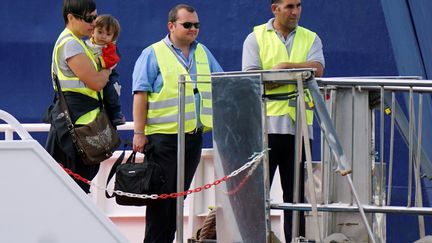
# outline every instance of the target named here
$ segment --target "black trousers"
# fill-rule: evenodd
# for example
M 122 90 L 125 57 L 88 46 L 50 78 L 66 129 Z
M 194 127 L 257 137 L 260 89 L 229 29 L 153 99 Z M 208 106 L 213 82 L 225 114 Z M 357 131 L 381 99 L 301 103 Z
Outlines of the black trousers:
M 174 239 L 176 228 L 176 199 L 169 199 L 159 200 L 146 208 L 146 226 L 144 243 L 172 243 Z M 164 171 L 167 180 L 165 190 L 167 193 L 176 192 L 177 182 L 177 135 L 165 134 L 148 135 L 149 142 L 154 145 L 154 158 L 156 163 L 160 164 Z M 184 187 L 186 191 L 189 187 L 200 160 L 203 140 L 201 132 L 193 134 L 186 134 L 185 145 L 185 178 Z
M 294 169 L 295 157 L 295 136 L 287 134 L 269 134 L 268 139 L 270 151 L 269 152 L 269 163 L 270 183 L 272 183 L 276 168 L 279 166 L 280 179 L 283 192 L 283 202 L 293 202 Z M 286 243 L 291 242 L 292 234 L 292 210 L 284 210 L 284 230 Z M 304 153 L 304 147 L 303 145 L 301 170 L 300 175 L 300 202 L 304 202 L 304 162 L 305 158 Z M 301 211 L 299 218 L 300 218 L 299 227 L 299 233 L 301 236 L 305 236 L 305 226 L 304 213 Z

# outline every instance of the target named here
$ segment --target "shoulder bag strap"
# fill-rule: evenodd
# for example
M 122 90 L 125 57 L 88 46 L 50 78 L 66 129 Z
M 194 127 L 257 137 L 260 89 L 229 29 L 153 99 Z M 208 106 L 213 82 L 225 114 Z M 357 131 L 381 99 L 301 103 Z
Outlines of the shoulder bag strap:
M 58 96 L 59 97 L 60 105 L 63 111 L 65 116 L 66 124 L 68 128 L 69 133 L 71 136 L 73 142 L 75 145 L 77 141 L 77 137 L 74 129 L 75 127 L 70 116 L 70 115 L 66 100 L 63 93 L 61 89 L 60 83 L 58 79 L 58 76 L 54 73 L 52 73 L 52 77 L 55 82 L 56 87 Z M 102 112 L 103 104 L 101 97 L 100 92 L 98 92 L 98 98 L 100 109 Z M 84 152 L 82 150 L 81 152 L 79 148 L 78 150 L 79 154 Z
M 73 143 L 75 146 L 78 140 L 74 129 L 74 125 L 71 119 L 68 107 L 58 79 L 57 75 L 54 73 L 51 75 L 55 82 L 58 95 L 59 99 L 60 105 L 64 113 L 67 127 Z M 82 149 L 77 147 L 78 153 L 83 153 Z
M 70 130 L 74 128 L 74 125 L 71 119 L 69 110 L 67 104 L 66 100 L 63 93 L 61 89 L 60 83 L 56 74 L 54 73 L 53 72 L 52 77 L 55 82 L 58 96 L 60 101 L 60 105 L 65 114 L 67 125 L 69 129 Z M 103 103 L 100 92 L 98 92 L 98 99 L 100 111 L 102 111 L 104 106 L 103 107 Z
M 103 112 L 101 111 L 105 108 L 104 107 L 103 103 L 102 98 L 100 93 L 102 92 L 97 92 L 98 96 L 98 100 L 99 106 L 100 111 Z
M 68 107 L 63 93 L 61 89 L 61 88 L 57 75 L 53 73 L 52 76 L 55 82 L 58 96 L 60 103 L 60 105 L 64 113 L 68 129 L 71 135 L 74 142 L 76 141 L 76 137 L 74 131 L 73 132 L 74 125 L 71 119 Z

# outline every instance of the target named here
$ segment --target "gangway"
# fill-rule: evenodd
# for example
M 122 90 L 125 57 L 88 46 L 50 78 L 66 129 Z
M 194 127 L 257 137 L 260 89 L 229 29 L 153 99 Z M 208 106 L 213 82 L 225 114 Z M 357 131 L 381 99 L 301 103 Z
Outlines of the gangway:
M 6 122 L 20 136 L 21 140 L 13 140 L 9 139 L 0 141 L 0 159 L 2 166 L 0 173 L 0 186 L 3 195 L 0 210 L 0 233 L 2 242 L 63 242 L 67 243 L 86 242 L 123 243 L 128 241 L 113 224 L 67 174 L 36 140 L 34 140 L 15 118 L 5 111 L 0 110 L 0 119 Z

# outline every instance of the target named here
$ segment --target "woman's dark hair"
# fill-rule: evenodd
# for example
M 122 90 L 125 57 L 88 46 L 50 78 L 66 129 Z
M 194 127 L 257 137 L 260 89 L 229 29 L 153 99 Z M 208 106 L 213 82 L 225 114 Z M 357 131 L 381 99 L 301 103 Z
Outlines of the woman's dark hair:
M 184 9 L 191 13 L 194 13 L 195 11 L 195 9 L 191 6 L 184 4 L 178 4 L 169 11 L 168 18 L 168 22 L 174 22 L 176 21 L 178 17 L 177 14 L 180 9 Z
M 90 13 L 96 10 L 96 4 L 94 0 L 64 0 L 63 3 L 63 16 L 65 24 L 69 24 L 68 23 L 67 15 L 70 13 L 76 16 L 85 16 Z

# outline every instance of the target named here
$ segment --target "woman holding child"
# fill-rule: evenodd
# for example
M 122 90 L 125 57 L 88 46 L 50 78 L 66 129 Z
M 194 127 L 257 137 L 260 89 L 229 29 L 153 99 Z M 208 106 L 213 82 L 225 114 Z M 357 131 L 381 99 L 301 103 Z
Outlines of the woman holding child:
M 52 77 L 58 79 L 67 103 L 72 121 L 76 125 L 80 125 L 87 124 L 95 119 L 99 112 L 98 94 L 104 87 L 108 81 L 111 73 L 111 69 L 102 69 L 98 72 L 98 65 L 94 56 L 84 43 L 83 38 L 90 36 L 94 28 L 97 15 L 96 4 L 93 0 L 64 0 L 63 5 L 63 16 L 65 24 L 65 28 L 59 36 L 55 44 L 52 57 L 52 66 L 51 71 Z M 87 179 L 92 180 L 98 171 L 100 165 L 84 165 L 73 144 L 66 125 L 62 116 L 62 110 L 59 104 L 59 100 L 56 98 L 54 106 L 50 113 L 48 119 L 51 125 L 46 146 L 47 151 L 51 154 L 53 158 L 67 168 Z M 91 186 L 81 181 L 77 181 L 78 185 L 88 194 Z M 55 82 L 53 82 L 54 88 L 56 89 Z

